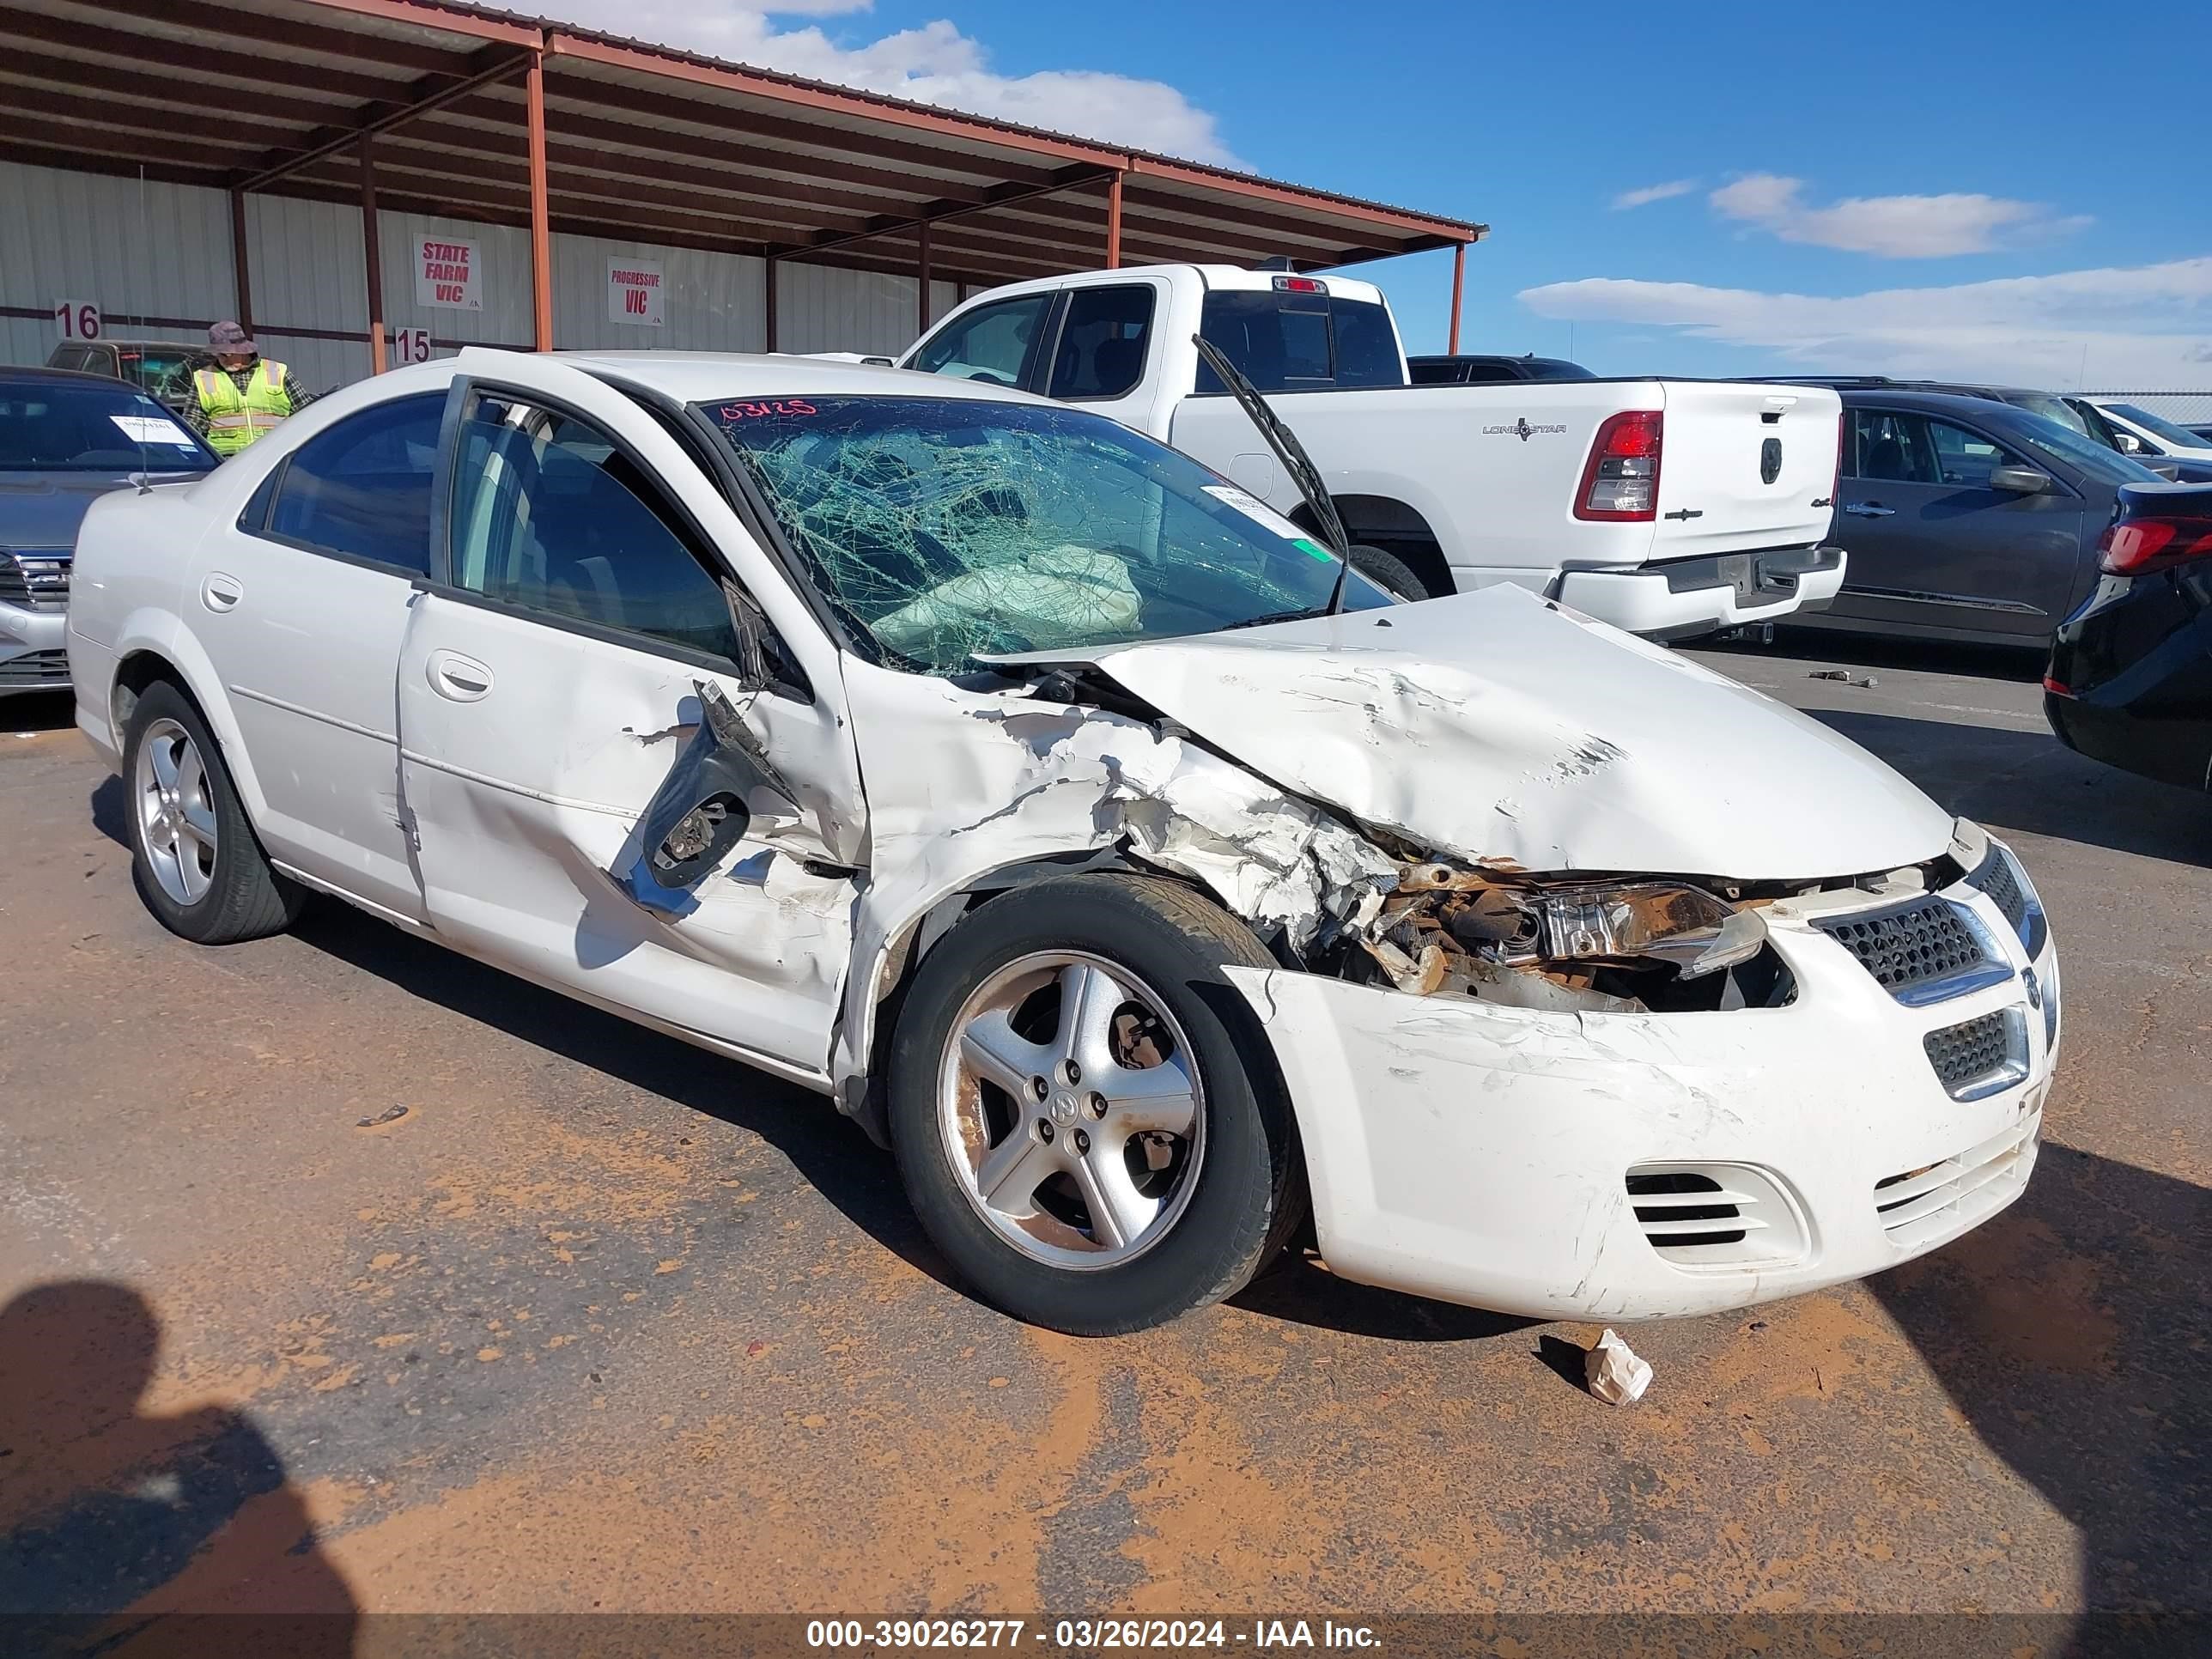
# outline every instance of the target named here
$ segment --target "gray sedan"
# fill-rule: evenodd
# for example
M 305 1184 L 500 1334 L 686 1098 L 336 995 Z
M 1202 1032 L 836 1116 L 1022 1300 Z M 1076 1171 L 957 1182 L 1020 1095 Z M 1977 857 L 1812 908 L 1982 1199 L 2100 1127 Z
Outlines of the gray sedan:
M 1977 641 L 2046 648 L 2054 629 L 2094 583 L 2098 547 L 2122 483 L 2160 482 L 2156 474 L 2071 429 L 2011 404 L 1974 397 L 1871 386 L 1842 388 L 1844 427 L 1832 541 L 1849 551 L 1844 588 L 1825 612 L 1791 618 L 1792 624 L 1895 636 Z
M 70 567 L 78 523 L 94 498 L 143 478 L 149 484 L 200 477 L 217 464 L 217 457 L 168 410 L 134 386 L 106 377 L 40 368 L 0 369 L 0 695 L 66 686 L 65 622 Z

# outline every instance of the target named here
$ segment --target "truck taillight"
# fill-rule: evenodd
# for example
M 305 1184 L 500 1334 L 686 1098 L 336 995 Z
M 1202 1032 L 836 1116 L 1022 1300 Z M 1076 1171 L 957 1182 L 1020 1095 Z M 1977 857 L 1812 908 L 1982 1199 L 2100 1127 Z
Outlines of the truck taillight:
M 1579 520 L 1607 521 L 1650 521 L 1655 520 L 1662 451 L 1662 414 L 1656 410 L 1634 410 L 1613 414 L 1599 428 L 1583 476 L 1573 514 Z
M 2125 518 L 2108 526 L 2100 542 L 2100 568 L 2107 574 L 2130 576 L 2149 574 L 2197 559 L 2212 558 L 2212 517 L 2189 516 Z

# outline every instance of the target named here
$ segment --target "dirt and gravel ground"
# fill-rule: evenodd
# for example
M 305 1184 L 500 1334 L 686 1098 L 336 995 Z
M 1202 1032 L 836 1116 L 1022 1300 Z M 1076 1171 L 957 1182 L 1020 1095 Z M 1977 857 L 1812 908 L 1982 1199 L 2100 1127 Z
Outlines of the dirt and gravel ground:
M 292 936 L 211 953 L 163 934 L 131 892 L 116 788 L 52 703 L 0 710 L 0 1607 L 59 1595 L 106 1606 L 1021 1613 L 1875 1608 L 2037 1611 L 2211 1607 L 2212 1206 L 2205 1122 L 2212 1059 L 2212 805 L 2071 757 L 2045 732 L 2031 670 L 2005 660 L 1856 655 L 1873 689 L 1808 678 L 1828 660 L 1783 649 L 1711 653 L 1723 669 L 1818 713 L 1955 807 L 2013 836 L 2040 884 L 2064 953 L 2068 1039 L 2041 1164 L 2022 1202 L 1951 1249 L 1870 1283 L 1729 1316 L 1632 1331 L 1658 1377 L 1642 1407 L 1607 1409 L 1561 1376 L 1595 1329 L 1538 1326 L 1365 1290 L 1294 1263 L 1224 1306 L 1137 1339 L 1084 1342 L 1016 1327 L 951 1285 L 906 1213 L 888 1160 L 815 1098 L 447 955 L 335 905 L 314 908 Z

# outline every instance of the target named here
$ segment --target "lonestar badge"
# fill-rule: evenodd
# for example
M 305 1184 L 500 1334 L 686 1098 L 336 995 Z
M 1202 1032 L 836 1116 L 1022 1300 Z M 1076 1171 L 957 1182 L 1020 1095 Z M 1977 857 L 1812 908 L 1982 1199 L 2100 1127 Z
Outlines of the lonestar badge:
M 1565 434 L 1568 428 L 1563 423 L 1545 423 L 1533 424 L 1522 416 L 1510 425 L 1486 425 L 1481 429 L 1482 435 L 1513 435 L 1525 442 L 1535 435 Z

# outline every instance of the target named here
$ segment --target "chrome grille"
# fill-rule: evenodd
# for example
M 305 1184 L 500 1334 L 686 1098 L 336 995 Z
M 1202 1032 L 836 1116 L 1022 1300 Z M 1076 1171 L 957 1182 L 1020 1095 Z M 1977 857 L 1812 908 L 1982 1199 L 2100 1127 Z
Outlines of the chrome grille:
M 1882 911 L 1817 920 L 1814 925 L 1848 949 L 1886 990 L 1903 1002 L 1916 1005 L 1945 999 L 2008 978 L 2011 969 L 1994 959 L 1964 909 L 1938 896 L 1929 895 Z
M 0 602 L 40 610 L 64 610 L 69 594 L 71 555 L 67 550 L 23 550 L 12 552 L 0 551 Z
M 1953 1098 L 1968 1100 L 1996 1091 L 2026 1077 L 2025 1021 L 2020 1009 L 2001 1010 L 1925 1034 L 1923 1047 L 1939 1080 Z

